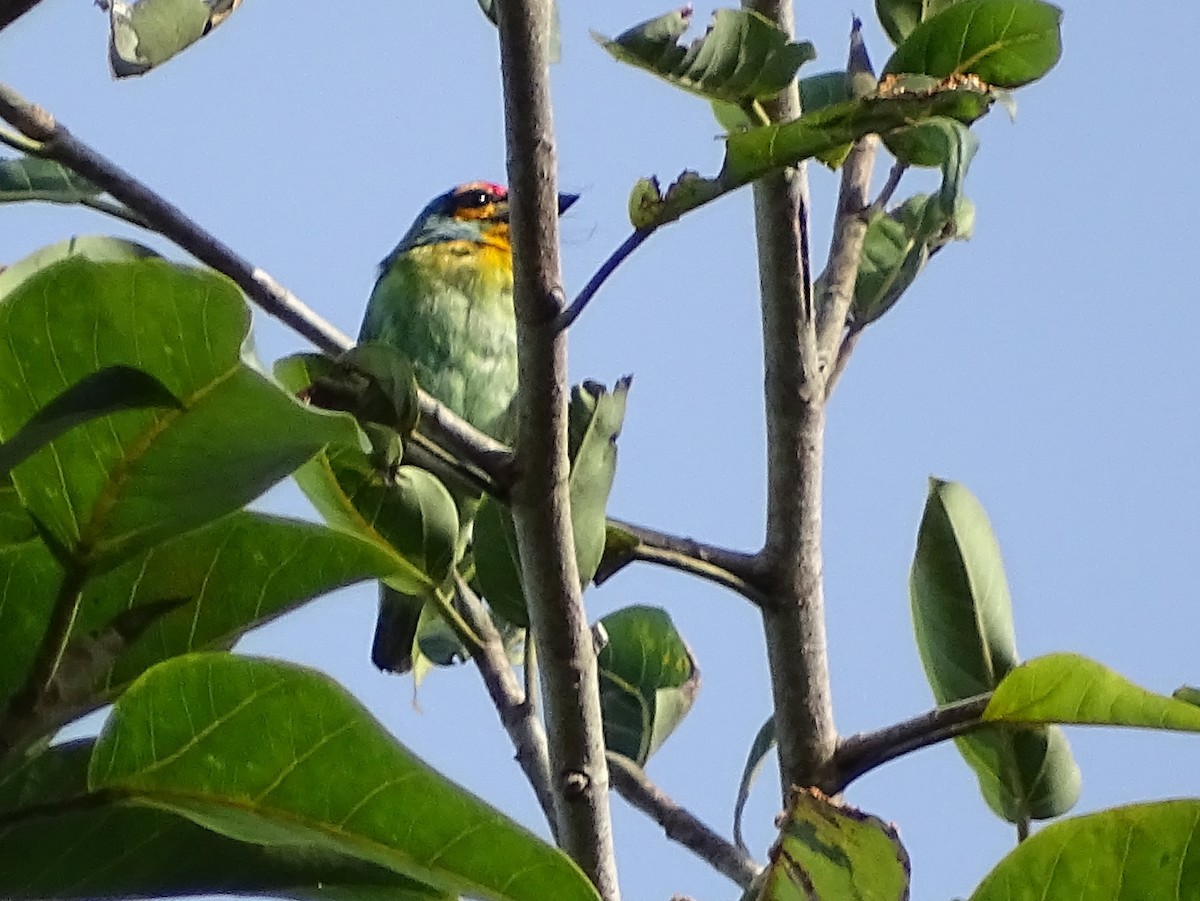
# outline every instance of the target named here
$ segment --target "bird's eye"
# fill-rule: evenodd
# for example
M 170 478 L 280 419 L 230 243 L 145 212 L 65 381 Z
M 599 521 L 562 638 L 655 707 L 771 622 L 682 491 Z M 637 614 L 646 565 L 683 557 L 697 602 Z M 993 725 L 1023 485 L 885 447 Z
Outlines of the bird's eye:
M 487 191 L 481 190 L 466 191 L 458 197 L 458 208 L 467 209 L 479 208 L 495 202 L 495 197 Z

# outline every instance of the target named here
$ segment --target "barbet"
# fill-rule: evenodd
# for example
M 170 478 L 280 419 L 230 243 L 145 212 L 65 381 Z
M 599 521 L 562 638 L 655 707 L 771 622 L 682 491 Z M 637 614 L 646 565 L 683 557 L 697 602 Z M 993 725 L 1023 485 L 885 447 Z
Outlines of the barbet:
M 432 199 L 382 265 L 360 330 L 359 341 L 386 343 L 402 352 L 412 363 L 419 386 L 479 430 L 508 443 L 515 432 L 510 407 L 517 388 L 517 364 L 508 196 L 505 188 L 488 182 L 471 182 Z M 411 642 L 420 605 L 384 589 L 372 654 L 374 662 L 382 669 L 404 672 L 411 667 Z M 559 214 L 574 204 L 578 195 L 559 194 Z

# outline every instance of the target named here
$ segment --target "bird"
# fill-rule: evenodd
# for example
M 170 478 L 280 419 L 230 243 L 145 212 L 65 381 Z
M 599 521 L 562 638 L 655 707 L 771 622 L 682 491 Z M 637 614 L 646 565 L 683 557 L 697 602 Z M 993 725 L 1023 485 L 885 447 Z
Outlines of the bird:
M 401 352 L 411 362 L 418 386 L 477 429 L 506 444 L 516 435 L 511 405 L 517 389 L 516 323 L 513 305 L 513 278 L 508 189 L 490 181 L 473 181 L 453 188 L 429 201 L 397 245 L 382 261 L 357 340 L 386 344 Z M 372 655 L 375 665 L 384 671 L 405 672 L 412 667 L 412 640 L 421 603 L 383 586 Z M 558 194 L 558 214 L 564 214 L 578 198 L 578 194 Z

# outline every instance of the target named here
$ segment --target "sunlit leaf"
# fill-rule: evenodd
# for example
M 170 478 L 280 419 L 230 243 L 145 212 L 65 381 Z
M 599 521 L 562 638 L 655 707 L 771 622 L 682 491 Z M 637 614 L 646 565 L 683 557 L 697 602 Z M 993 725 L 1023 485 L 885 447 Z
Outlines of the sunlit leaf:
M 1036 832 L 1000 861 L 970 896 L 970 901 L 1041 901 L 1052 898 L 1101 899 L 1131 898 L 1179 901 L 1195 898 L 1200 873 L 1200 800 L 1186 799 L 1126 806 L 1052 823 Z
M 110 64 L 114 75 L 119 78 L 144 74 L 175 56 L 209 33 L 229 16 L 240 4 L 241 0 L 138 0 L 132 3 L 125 0 L 110 0 L 108 6 L 110 14 Z
M 1060 29 L 1062 10 L 1040 0 L 962 0 L 916 26 L 902 42 L 884 68 L 884 73 L 919 73 L 941 78 L 956 75 L 974 75 L 990 85 L 1002 88 L 1017 88 L 1041 78 L 1057 63 L 1062 53 Z
M 684 7 L 633 27 L 612 39 L 593 33 L 593 37 L 616 59 L 650 72 L 680 88 L 708 99 L 738 104 L 776 95 L 791 82 L 801 65 L 816 57 L 812 43 L 790 41 L 787 35 L 766 17 L 749 10 L 718 9 L 706 34 L 686 47 L 678 42 L 689 26 L 692 12 L 690 7 Z

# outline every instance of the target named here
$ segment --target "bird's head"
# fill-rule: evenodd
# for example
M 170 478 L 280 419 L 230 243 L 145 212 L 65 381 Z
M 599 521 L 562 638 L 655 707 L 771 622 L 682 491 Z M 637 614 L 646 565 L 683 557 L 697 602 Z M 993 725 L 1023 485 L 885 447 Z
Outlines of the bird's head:
M 433 199 L 422 211 L 397 248 L 400 252 L 419 246 L 451 242 L 464 241 L 510 251 L 508 193 L 506 187 L 485 181 L 477 181 L 458 186 Z M 558 210 L 560 216 L 578 199 L 578 195 L 562 193 L 559 197 Z

